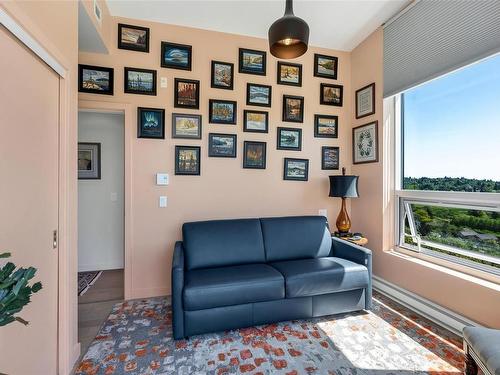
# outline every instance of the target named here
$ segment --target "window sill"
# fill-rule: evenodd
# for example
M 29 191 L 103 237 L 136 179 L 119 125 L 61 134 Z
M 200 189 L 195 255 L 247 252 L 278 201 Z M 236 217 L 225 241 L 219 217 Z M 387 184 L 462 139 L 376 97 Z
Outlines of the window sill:
M 500 292 L 500 277 L 489 273 L 478 270 L 436 257 L 416 252 L 397 246 L 392 249 L 385 252 L 391 255 L 401 257 L 405 259 L 436 270 L 480 285 Z

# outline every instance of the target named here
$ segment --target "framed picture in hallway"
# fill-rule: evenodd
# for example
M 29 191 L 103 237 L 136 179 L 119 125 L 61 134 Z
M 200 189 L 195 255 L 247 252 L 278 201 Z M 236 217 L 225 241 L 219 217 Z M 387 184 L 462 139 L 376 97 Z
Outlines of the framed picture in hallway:
M 339 147 L 324 146 L 322 147 L 321 156 L 321 169 L 324 170 L 338 170 L 339 168 Z
M 352 129 L 353 143 L 353 164 L 360 164 L 365 163 L 378 162 L 378 121 L 374 121 L 363 125 L 359 126 Z
M 209 133 L 209 157 L 217 157 L 236 158 L 237 142 L 237 134 L 229 134 Z
M 78 179 L 101 179 L 101 143 L 78 142 Z
M 202 115 L 173 113 L 172 116 L 172 138 L 197 139 L 202 139 Z
M 79 78 L 78 92 L 100 94 L 113 95 L 114 91 L 114 69 L 105 67 L 78 64 Z
M 285 158 L 284 161 L 284 172 L 283 179 L 285 180 L 304 181 L 308 181 L 309 160 L 305 159 Z
M 335 85 L 331 84 L 321 83 L 320 86 L 320 104 L 325 105 L 337 106 L 342 107 L 343 105 L 343 85 Z
M 214 88 L 233 90 L 234 72 L 234 64 L 230 63 L 223 62 L 217 61 L 212 61 L 211 66 L 211 87 Z
M 317 77 L 333 79 L 337 79 L 338 63 L 338 58 L 334 56 L 331 56 L 319 54 L 314 54 L 314 76 Z
M 156 70 L 142 69 L 138 68 L 124 67 L 124 92 L 131 94 L 156 95 L 157 91 L 157 74 Z
M 266 169 L 266 142 L 248 141 L 244 141 L 243 168 L 254 169 Z
M 269 118 L 268 112 L 264 111 L 244 110 L 244 115 L 243 132 L 253 132 L 268 133 L 268 116 Z
M 249 105 L 258 106 L 271 107 L 272 90 L 272 86 L 251 83 L 247 83 L 247 95 L 246 104 Z
M 200 91 L 200 80 L 195 80 L 175 78 L 174 83 L 174 107 L 179 108 L 184 108 L 199 109 Z
M 283 95 L 283 106 L 282 121 L 287 122 L 298 122 L 303 123 L 304 107 L 304 97 L 300 96 Z
M 138 107 L 138 138 L 165 139 L 165 109 L 150 108 Z
M 314 119 L 314 137 L 321 138 L 338 138 L 338 116 L 332 115 L 323 115 L 315 114 Z
M 266 75 L 266 52 L 264 51 L 240 48 L 239 51 L 239 73 L 251 74 L 260 75 Z
M 277 129 L 277 149 L 281 150 L 300 151 L 302 143 L 302 129 L 279 127 Z
M 192 47 L 193 46 L 161 41 L 161 67 L 166 68 L 178 69 L 183 70 L 191 70 L 192 62 Z
M 228 100 L 221 100 L 209 99 L 209 122 L 219 124 L 229 124 L 233 125 L 236 124 L 236 120 L 237 102 Z
M 296 64 L 278 61 L 277 70 L 277 83 L 283 85 L 302 86 L 302 64 Z
M 149 52 L 149 42 L 150 28 L 144 27 L 129 25 L 118 23 L 118 48 L 120 49 L 136 51 L 143 52 Z
M 356 117 L 357 119 L 371 115 L 375 113 L 375 83 L 372 83 L 356 91 L 355 97 Z
M 175 175 L 200 175 L 201 153 L 201 148 L 198 146 L 175 146 Z

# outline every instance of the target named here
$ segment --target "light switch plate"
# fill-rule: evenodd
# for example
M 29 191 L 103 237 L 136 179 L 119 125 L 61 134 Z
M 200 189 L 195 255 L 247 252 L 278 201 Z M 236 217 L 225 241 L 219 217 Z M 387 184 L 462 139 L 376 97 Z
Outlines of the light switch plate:
M 169 183 L 169 175 L 165 173 L 157 173 L 156 176 L 156 184 L 159 185 L 168 185 Z
M 111 192 L 110 196 L 110 200 L 113 202 L 116 202 L 118 200 L 118 196 L 117 192 Z
M 327 217 L 327 209 L 319 209 L 318 211 L 319 215 L 326 217 Z
M 160 196 L 159 201 L 159 206 L 160 208 L 164 208 L 167 207 L 167 196 Z
M 161 77 L 160 82 L 160 87 L 163 88 L 167 88 L 168 86 L 168 84 L 167 77 Z

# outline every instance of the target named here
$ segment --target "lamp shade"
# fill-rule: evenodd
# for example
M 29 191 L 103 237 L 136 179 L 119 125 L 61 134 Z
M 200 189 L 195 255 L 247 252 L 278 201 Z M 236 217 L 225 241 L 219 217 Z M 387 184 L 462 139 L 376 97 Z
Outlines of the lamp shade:
M 358 191 L 358 176 L 348 175 L 336 175 L 334 176 L 329 176 L 330 184 L 330 189 L 329 196 L 332 197 L 355 198 L 359 196 Z
M 286 7 L 284 16 L 274 22 L 269 29 L 268 35 L 270 51 L 273 56 L 285 59 L 290 59 L 298 57 L 304 54 L 308 50 L 309 31 L 309 27 L 305 21 L 293 14 L 293 7 L 292 0 L 286 0 Z

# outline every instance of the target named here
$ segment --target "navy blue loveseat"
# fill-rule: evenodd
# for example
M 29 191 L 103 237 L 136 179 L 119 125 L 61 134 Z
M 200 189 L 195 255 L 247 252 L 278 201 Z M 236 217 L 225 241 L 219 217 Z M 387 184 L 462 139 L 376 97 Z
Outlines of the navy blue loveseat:
M 173 335 L 176 340 L 193 335 L 287 320 L 310 318 L 371 308 L 371 251 L 364 248 L 331 237 L 325 218 L 321 216 L 302 216 L 274 218 L 225 220 L 184 223 L 183 228 L 183 242 L 176 242 L 172 268 Z

